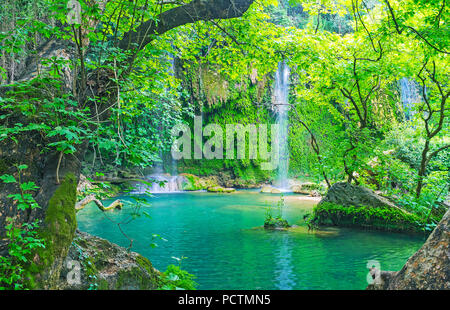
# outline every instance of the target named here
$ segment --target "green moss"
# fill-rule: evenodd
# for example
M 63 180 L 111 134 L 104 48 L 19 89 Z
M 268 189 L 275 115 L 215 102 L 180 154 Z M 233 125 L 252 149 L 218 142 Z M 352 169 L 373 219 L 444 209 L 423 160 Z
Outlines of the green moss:
M 144 290 L 147 289 L 152 289 L 156 288 L 154 279 L 148 277 L 143 274 L 141 268 L 137 267 L 133 267 L 130 269 L 124 269 L 120 270 L 118 274 L 118 278 L 116 284 L 116 289 L 124 289 L 131 288 Z
M 270 217 L 272 218 L 267 218 L 264 223 L 264 228 L 269 229 L 286 228 L 290 227 L 290 226 L 286 220 L 282 218 L 276 217 L 278 218 L 274 218 Z
M 83 262 L 83 264 L 85 268 L 85 273 L 87 277 L 89 277 L 96 276 L 98 273 L 94 259 L 91 257 L 87 257 Z
M 104 279 L 100 279 L 98 282 L 98 290 L 107 290 L 109 289 L 109 285 L 107 281 Z
M 34 258 L 32 263 L 27 270 L 27 274 L 31 288 L 42 288 L 46 287 L 51 288 L 57 283 L 59 273 L 55 271 L 55 263 L 61 262 L 66 255 L 74 237 L 77 225 L 75 212 L 76 192 L 77 183 L 76 178 L 73 174 L 67 174 L 61 184 L 54 193 L 49 202 L 43 227 L 39 230 L 39 235 L 44 241 L 45 245 L 45 249 L 39 249 Z
M 231 193 L 237 191 L 233 188 L 226 188 L 219 186 L 211 186 L 213 187 L 208 187 L 207 190 L 208 192 L 221 193 Z
M 309 183 L 304 183 L 300 185 L 300 186 L 302 190 L 308 190 L 310 191 L 315 190 L 319 191 L 323 190 L 322 186 L 319 184 L 308 182 Z
M 190 174 L 184 174 L 182 175 L 186 178 L 187 182 L 183 184 L 183 190 L 190 191 L 200 190 L 202 189 L 199 184 L 199 179 L 197 176 Z
M 324 202 L 317 205 L 313 210 L 314 217 L 313 221 L 320 225 L 333 225 L 347 227 L 359 227 L 369 229 L 374 229 L 392 231 L 422 232 L 425 222 L 416 215 L 405 212 L 399 209 L 389 207 L 349 206 L 343 206 Z
M 135 260 L 139 267 L 134 267 L 130 269 L 126 270 L 121 270 L 118 275 L 118 279 L 116 283 L 116 289 L 123 289 L 131 286 L 132 287 L 140 289 L 154 289 L 160 286 L 160 280 L 157 273 L 154 269 L 150 261 L 146 258 L 141 255 L 135 256 Z M 150 275 L 149 278 L 146 274 Z M 144 272 L 144 269 L 147 273 Z
M 201 178 L 197 176 L 191 174 L 183 173 L 184 174 L 180 174 L 186 178 L 186 182 L 183 183 L 182 189 L 187 191 L 204 190 L 210 187 L 214 187 L 219 185 L 212 179 L 206 178 Z
M 146 258 L 141 255 L 138 255 L 136 258 L 136 263 L 144 269 L 150 274 L 154 273 L 154 270 L 152 265 L 150 261 Z

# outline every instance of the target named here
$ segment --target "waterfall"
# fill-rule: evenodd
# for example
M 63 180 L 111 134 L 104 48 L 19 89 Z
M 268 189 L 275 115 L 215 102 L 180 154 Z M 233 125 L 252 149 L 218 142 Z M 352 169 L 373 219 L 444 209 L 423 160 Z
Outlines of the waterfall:
M 276 121 L 279 126 L 279 133 L 278 137 L 279 147 L 279 154 L 278 173 L 276 182 L 276 186 L 283 189 L 288 188 L 289 149 L 288 146 L 288 116 L 289 106 L 288 102 L 290 69 L 284 61 L 278 64 L 278 69 L 275 75 L 274 98 L 273 104 L 276 112 Z
M 419 87 L 415 81 L 407 78 L 403 78 L 398 81 L 400 89 L 400 93 L 401 101 L 405 115 L 406 120 L 410 120 L 414 114 L 413 108 L 415 103 L 418 103 L 422 101 L 419 89 Z
M 183 191 L 183 184 L 186 180 L 185 177 L 176 175 L 172 176 L 168 174 L 152 174 L 145 177 L 149 182 L 153 182 L 151 186 L 141 183 L 136 183 L 134 186 L 135 190 L 134 193 L 138 193 L 143 194 L 147 192 L 154 193 L 168 193 L 179 192 Z M 164 182 L 163 186 L 159 184 L 160 182 Z

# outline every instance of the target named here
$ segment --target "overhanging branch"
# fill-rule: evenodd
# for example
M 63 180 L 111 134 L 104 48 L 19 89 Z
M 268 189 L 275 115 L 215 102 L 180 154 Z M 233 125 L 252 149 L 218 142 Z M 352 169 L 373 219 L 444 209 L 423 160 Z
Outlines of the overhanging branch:
M 218 19 L 229 19 L 242 16 L 248 9 L 255 0 L 194 0 L 187 4 L 173 8 L 160 14 L 155 20 L 148 20 L 144 22 L 134 30 L 126 33 L 122 39 L 118 42 L 117 46 L 123 50 L 133 50 L 138 51 L 142 49 L 159 35 L 179 26 L 191 23 L 198 21 L 202 21 Z

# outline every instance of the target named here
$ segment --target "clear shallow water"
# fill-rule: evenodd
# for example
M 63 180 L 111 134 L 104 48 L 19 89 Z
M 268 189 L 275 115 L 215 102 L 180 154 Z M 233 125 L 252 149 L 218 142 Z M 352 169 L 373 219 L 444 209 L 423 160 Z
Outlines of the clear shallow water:
M 364 289 L 367 285 L 367 260 L 379 260 L 382 270 L 399 270 L 407 260 L 425 241 L 423 237 L 392 233 L 372 232 L 349 229 L 330 229 L 309 234 L 303 223 L 303 215 L 312 209 L 314 202 L 301 200 L 298 196 L 285 194 L 286 207 L 283 212 L 290 224 L 300 225 L 291 231 L 267 231 L 257 227 L 262 225 L 265 217 L 265 208 L 279 200 L 280 196 L 249 191 L 240 191 L 232 194 L 216 194 L 203 192 L 189 193 L 157 194 L 153 197 L 148 197 L 148 204 L 142 208 L 150 214 L 151 218 L 141 217 L 122 227 L 128 236 L 134 239 L 133 250 L 147 257 L 157 269 L 164 271 L 168 265 L 177 263 L 172 257 L 189 257 L 181 263 L 183 268 L 196 275 L 199 289 Z M 77 214 L 79 229 L 127 247 L 128 241 L 107 217 L 117 222 L 123 221 L 128 218 L 129 210 L 126 209 L 103 213 L 94 206 L 90 205 Z M 151 249 L 152 234 L 158 234 L 168 241 L 156 240 L 158 247 Z

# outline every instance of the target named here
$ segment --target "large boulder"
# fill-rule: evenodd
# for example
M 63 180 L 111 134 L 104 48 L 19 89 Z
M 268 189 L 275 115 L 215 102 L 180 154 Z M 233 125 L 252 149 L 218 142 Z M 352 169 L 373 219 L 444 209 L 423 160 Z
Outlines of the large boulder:
M 214 187 L 219 186 L 218 182 L 218 178 L 215 176 L 200 177 L 195 175 L 186 173 L 183 173 L 179 175 L 185 178 L 185 180 L 181 187 L 184 190 L 188 191 L 205 190 L 210 187 Z
M 320 184 L 309 182 L 304 182 L 306 183 L 296 184 L 292 185 L 291 188 L 292 191 L 297 194 L 307 195 L 315 197 L 319 197 L 321 192 L 325 190 L 324 189 L 322 185 Z
M 281 190 L 278 189 L 273 187 L 270 185 L 266 185 L 262 186 L 262 187 L 260 191 L 262 193 L 272 193 L 277 194 L 281 193 Z
M 58 289 L 73 289 L 77 290 L 94 289 L 120 290 L 155 289 L 160 288 L 160 273 L 152 265 L 148 259 L 135 252 L 129 252 L 124 248 L 110 242 L 106 240 L 77 230 L 76 235 L 65 259 L 60 275 Z M 79 282 L 77 276 L 77 272 L 79 272 Z
M 284 219 L 280 217 L 271 217 L 266 219 L 264 223 L 264 227 L 265 229 L 274 230 L 283 230 L 287 228 L 291 227 L 287 221 L 287 220 Z
M 368 286 L 367 289 L 412 290 L 450 290 L 450 210 L 448 210 L 440 222 L 428 238 L 424 245 L 412 256 L 408 260 L 401 270 L 397 272 L 371 270 L 374 279 L 374 283 Z
M 425 221 L 417 216 L 408 212 L 397 206 L 387 199 L 377 194 L 371 190 L 363 187 L 341 182 L 331 186 L 326 195 L 313 210 L 314 216 L 311 223 L 318 225 L 330 225 L 335 226 L 358 227 L 368 229 L 374 229 L 392 231 L 407 231 L 414 232 L 423 231 Z
M 377 194 L 373 191 L 367 188 L 350 184 L 346 182 L 340 182 L 332 185 L 328 191 L 326 195 L 320 202 L 327 202 L 339 205 L 348 206 L 364 206 L 383 207 L 387 207 L 398 208 L 397 206 L 387 199 Z

